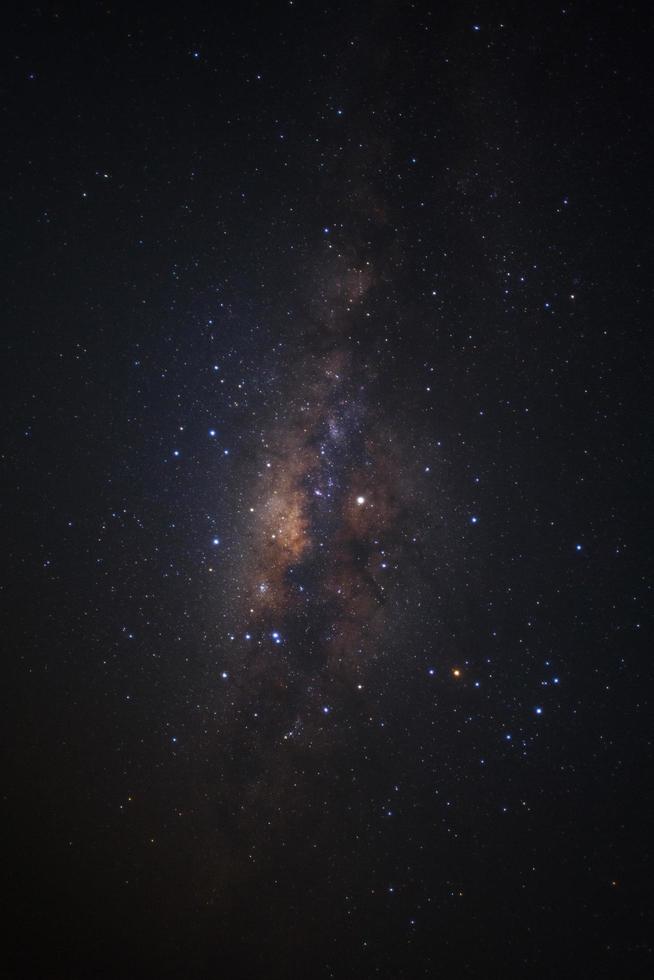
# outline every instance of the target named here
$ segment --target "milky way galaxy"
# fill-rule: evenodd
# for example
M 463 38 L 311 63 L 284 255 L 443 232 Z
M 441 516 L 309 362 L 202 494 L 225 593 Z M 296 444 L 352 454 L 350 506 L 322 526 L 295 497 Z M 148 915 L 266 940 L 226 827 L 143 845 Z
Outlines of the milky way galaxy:
M 304 341 L 295 350 L 290 342 L 283 374 L 293 380 L 279 383 L 257 445 L 238 475 L 243 491 L 239 508 L 241 550 L 223 569 L 219 587 L 231 618 L 228 674 L 249 688 L 257 682 L 262 692 L 261 714 L 266 716 L 266 685 L 278 691 L 272 738 L 312 744 L 316 730 L 324 730 L 326 718 L 354 696 L 365 706 L 369 671 L 407 636 L 429 594 L 422 565 L 430 522 L 417 502 L 426 473 L 416 463 L 416 442 L 407 443 L 398 420 L 384 406 L 384 395 L 371 359 L 370 318 L 381 289 L 370 260 L 352 267 L 330 242 L 326 260 L 333 271 L 310 305 L 311 327 L 302 331 L 302 313 L 298 330 Z M 401 404 L 401 395 L 390 393 L 389 404 Z
M 651 898 L 648 675 L 651 671 L 651 492 L 646 472 L 652 385 L 646 353 L 651 336 L 651 167 L 645 147 L 652 114 L 644 82 L 653 54 L 639 5 L 447 4 L 399 0 L 357 3 L 243 0 L 236 4 L 45 3 L 16 5 L 3 16 L 3 274 L 3 494 L 5 723 L 2 815 L 8 815 L 4 973 L 11 980 L 449 980 L 618 978 L 654 976 L 646 907 Z

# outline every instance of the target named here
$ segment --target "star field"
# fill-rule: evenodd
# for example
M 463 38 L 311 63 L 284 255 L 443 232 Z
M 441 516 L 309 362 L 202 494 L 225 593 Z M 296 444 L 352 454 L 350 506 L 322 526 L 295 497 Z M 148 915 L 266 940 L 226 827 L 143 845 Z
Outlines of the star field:
M 645 977 L 652 968 L 649 835 L 650 435 L 647 101 L 649 55 L 639 12 L 633 8 L 455 6 L 387 2 L 326 7 L 284 2 L 230 7 L 28 6 L 11 14 L 5 37 L 5 395 L 6 661 L 8 904 L 13 940 L 4 960 L 8 977 L 418 978 L 423 977 Z

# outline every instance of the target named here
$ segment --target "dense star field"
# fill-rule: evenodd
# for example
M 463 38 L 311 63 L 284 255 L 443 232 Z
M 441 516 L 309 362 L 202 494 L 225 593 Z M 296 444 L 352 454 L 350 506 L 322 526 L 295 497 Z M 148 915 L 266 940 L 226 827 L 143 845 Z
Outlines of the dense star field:
M 349 978 L 646 977 L 651 971 L 651 392 L 650 13 L 643 7 L 471 5 L 388 2 L 335 5 L 245 2 L 158 9 L 111 3 L 16 5 L 3 30 L 4 345 L 5 711 L 6 920 L 11 926 L 0 973 L 9 978 Z

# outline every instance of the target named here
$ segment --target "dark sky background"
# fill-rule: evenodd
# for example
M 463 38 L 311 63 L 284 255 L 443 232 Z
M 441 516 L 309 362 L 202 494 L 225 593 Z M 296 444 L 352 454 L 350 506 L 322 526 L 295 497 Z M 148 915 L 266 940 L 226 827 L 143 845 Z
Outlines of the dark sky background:
M 11 938 L 0 958 L 7 978 L 212 977 L 220 978 L 645 977 L 651 972 L 651 374 L 651 19 L 647 5 L 368 3 L 244 2 L 164 7 L 104 3 L 15 5 L 3 21 L 3 454 L 5 734 L 6 896 Z

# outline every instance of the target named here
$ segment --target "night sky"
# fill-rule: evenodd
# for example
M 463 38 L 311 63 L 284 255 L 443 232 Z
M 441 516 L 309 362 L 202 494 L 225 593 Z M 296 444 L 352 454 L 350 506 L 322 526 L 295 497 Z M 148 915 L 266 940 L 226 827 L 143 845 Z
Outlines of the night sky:
M 189 977 L 309 980 L 537 977 L 645 977 L 653 967 L 651 928 L 651 367 L 651 19 L 646 5 L 557 4 L 377 3 L 244 2 L 163 7 L 105 3 L 17 5 L 3 23 L 3 358 L 4 707 L 5 916 L 11 935 L 0 958 L 3 978 Z

